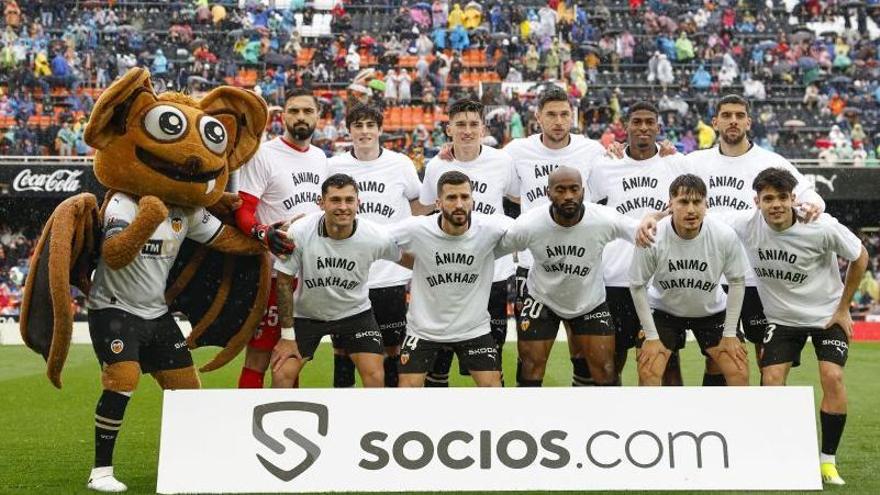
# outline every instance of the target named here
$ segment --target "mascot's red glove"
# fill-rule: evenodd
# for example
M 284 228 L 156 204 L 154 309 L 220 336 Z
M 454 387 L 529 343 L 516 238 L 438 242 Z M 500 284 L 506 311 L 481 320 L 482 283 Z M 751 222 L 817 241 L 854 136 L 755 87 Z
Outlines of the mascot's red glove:
M 287 237 L 284 231 L 280 230 L 284 222 L 279 222 L 271 225 L 261 224 L 257 221 L 255 215 L 256 209 L 259 203 L 259 199 L 252 195 L 243 192 L 239 192 L 242 202 L 242 206 L 235 212 L 236 222 L 239 228 L 244 232 L 250 233 L 251 236 L 265 245 L 275 256 L 289 255 L 293 252 L 295 245 Z

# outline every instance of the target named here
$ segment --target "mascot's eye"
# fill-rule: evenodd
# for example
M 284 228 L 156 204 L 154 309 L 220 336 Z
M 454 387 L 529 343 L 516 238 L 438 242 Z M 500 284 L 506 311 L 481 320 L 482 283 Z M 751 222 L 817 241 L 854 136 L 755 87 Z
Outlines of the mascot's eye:
M 199 123 L 200 133 L 205 144 L 208 149 L 215 153 L 222 153 L 226 150 L 227 138 L 227 134 L 225 129 L 221 122 L 211 117 L 205 116 L 200 119 Z
M 175 107 L 168 105 L 160 105 L 151 109 L 146 115 L 144 119 L 144 126 L 148 134 L 159 141 L 171 141 L 179 139 L 185 132 L 187 128 L 187 120 L 182 111 Z

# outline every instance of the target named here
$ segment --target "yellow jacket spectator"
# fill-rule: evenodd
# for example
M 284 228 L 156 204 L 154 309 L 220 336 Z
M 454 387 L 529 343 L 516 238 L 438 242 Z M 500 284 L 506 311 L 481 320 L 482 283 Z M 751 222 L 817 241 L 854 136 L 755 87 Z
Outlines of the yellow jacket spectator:
M 471 30 L 478 28 L 482 22 L 482 13 L 479 5 L 475 2 L 471 2 L 467 4 L 463 14 L 463 24 L 466 29 Z
M 48 58 L 45 52 L 39 52 L 36 57 L 34 63 L 34 76 L 38 78 L 46 76 L 51 76 L 52 74 Z
M 520 35 L 521 39 L 526 40 L 530 37 L 531 31 L 531 27 L 530 23 L 528 19 L 524 19 L 520 24 Z
M 456 3 L 451 11 L 449 12 L 447 20 L 448 25 L 448 29 L 453 29 L 458 26 L 463 24 L 463 18 L 464 14 L 460 6 L 460 4 Z
M 215 4 L 211 9 L 212 19 L 213 23 L 217 24 L 223 21 L 227 16 L 227 11 L 225 7 L 221 4 Z
M 697 136 L 699 149 L 706 149 L 712 147 L 716 138 L 716 134 L 712 127 L 700 120 L 697 125 Z

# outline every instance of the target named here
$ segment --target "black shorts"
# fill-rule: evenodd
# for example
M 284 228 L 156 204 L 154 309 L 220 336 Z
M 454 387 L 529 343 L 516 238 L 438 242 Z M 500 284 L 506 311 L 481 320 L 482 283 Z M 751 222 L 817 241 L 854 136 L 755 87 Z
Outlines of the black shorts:
M 381 332 L 371 309 L 336 321 L 323 321 L 304 318 L 294 318 L 294 324 L 298 349 L 303 359 L 311 359 L 323 336 L 330 335 L 335 347 L 346 351 L 350 354 L 364 352 L 379 354 L 384 354 L 384 349 Z
M 818 361 L 828 361 L 844 367 L 848 357 L 848 339 L 844 331 L 838 324 L 827 329 L 811 327 L 796 327 L 768 324 L 763 340 L 763 347 L 759 358 L 761 367 L 791 362 L 793 367 L 800 366 L 800 355 L 808 336 L 811 338 Z
M 187 346 L 185 338 L 170 312 L 151 320 L 144 319 L 131 313 L 115 308 L 88 310 L 89 331 L 94 350 L 102 366 L 125 361 L 133 361 L 138 362 L 143 373 L 185 368 L 193 365 L 192 356 Z
M 508 299 L 509 287 L 513 277 L 510 279 L 501 281 L 493 282 L 491 288 L 488 306 L 488 310 L 490 314 L 490 329 L 491 335 L 499 347 L 503 346 L 507 336 L 508 305 L 509 297 Z
M 405 337 L 401 350 L 399 373 L 427 373 L 439 351 L 446 349 L 453 351 L 458 357 L 461 366 L 470 372 L 479 371 L 501 371 L 501 361 L 498 348 L 493 337 L 488 333 L 482 336 L 459 342 L 438 342 L 419 338 L 409 334 Z
M 382 336 L 383 345 L 387 347 L 399 346 L 402 342 L 406 326 L 407 301 L 406 303 L 407 289 L 406 284 L 397 286 L 369 289 L 369 296 L 375 318 Z
M 518 328 L 520 321 L 520 314 L 522 309 L 524 296 L 526 289 L 526 283 L 529 271 L 529 269 L 527 268 L 517 266 L 515 277 L 515 289 L 516 291 L 515 296 L 514 315 Z
M 746 340 L 755 344 L 760 344 L 763 340 L 767 322 L 762 303 L 759 296 L 757 288 L 753 286 L 747 286 L 745 289 L 744 299 L 741 311 L 740 319 L 745 335 Z M 727 293 L 729 288 L 726 284 L 721 287 Z
M 567 322 L 573 335 L 591 335 L 600 336 L 615 335 L 615 330 L 611 320 L 611 315 L 606 302 L 601 304 L 586 314 L 573 318 L 567 319 L 561 317 L 548 307 L 530 296 L 526 287 L 524 291 L 523 305 L 520 315 L 518 330 L 518 339 L 525 341 L 543 341 L 555 339 L 561 322 Z
M 711 316 L 692 318 L 680 317 L 655 309 L 652 314 L 661 341 L 666 348 L 674 352 L 684 348 L 686 344 L 686 330 L 692 331 L 704 356 L 709 356 L 705 350 L 718 346 L 722 337 L 724 328 L 725 312 L 723 311 Z M 638 340 L 639 349 L 644 341 L 643 333 Z M 738 335 L 741 341 L 743 336 Z
M 617 330 L 615 342 L 617 350 L 627 350 L 636 346 L 641 327 L 641 323 L 635 309 L 633 300 L 629 288 L 619 287 L 606 287 L 606 302 L 610 311 L 613 324 Z

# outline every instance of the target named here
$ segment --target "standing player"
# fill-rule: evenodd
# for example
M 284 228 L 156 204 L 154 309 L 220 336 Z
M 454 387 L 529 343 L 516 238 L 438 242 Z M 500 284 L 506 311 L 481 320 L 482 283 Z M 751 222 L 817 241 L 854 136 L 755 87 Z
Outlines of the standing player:
M 666 210 L 669 185 L 681 171 L 683 155 L 662 156 L 656 140 L 660 130 L 659 112 L 651 102 L 640 101 L 629 107 L 626 119 L 627 141 L 623 159 L 617 160 L 602 158 L 593 169 L 587 183 L 591 201 L 605 204 L 619 213 L 640 220 L 645 213 Z M 617 332 L 615 342 L 616 348 L 615 367 L 619 379 L 625 365 L 629 348 L 635 347 L 641 325 L 635 309 L 629 287 L 629 269 L 632 264 L 634 245 L 622 240 L 614 240 L 606 246 L 603 255 L 603 266 L 607 301 Z M 669 360 L 673 362 L 664 378 L 664 385 L 681 385 L 680 369 L 677 365 L 678 353 L 673 353 Z
M 515 173 L 510 156 L 504 151 L 481 145 L 483 130 L 483 106 L 475 100 L 463 99 L 453 103 L 448 110 L 449 118 L 447 133 L 451 140 L 453 160 L 448 162 L 436 156 L 427 164 L 418 202 L 427 207 L 435 203 L 438 198 L 438 179 L 447 171 L 461 171 L 471 179 L 474 208 L 475 212 L 489 215 L 504 216 L 503 203 L 504 196 L 517 196 Z M 506 256 L 495 262 L 493 281 L 488 306 L 491 317 L 492 335 L 500 351 L 506 338 L 507 320 L 508 285 L 515 272 L 512 256 Z M 451 352 L 441 351 L 427 379 L 429 386 L 448 386 L 448 376 L 452 356 Z
M 401 248 L 411 253 L 414 258 L 410 304 L 407 316 L 407 330 L 400 356 L 400 387 L 424 387 L 427 372 L 441 350 L 448 349 L 456 353 L 462 366 L 467 370 L 478 386 L 501 387 L 501 358 L 496 340 L 491 334 L 488 308 L 498 244 L 512 220 L 502 215 L 486 215 L 473 212 L 472 179 L 458 171 L 447 171 L 437 178 L 436 205 L 441 215 L 413 218 L 395 226 L 392 233 Z
M 633 242 L 639 222 L 603 206 L 584 202 L 584 192 L 580 171 L 566 167 L 557 167 L 548 177 L 550 205 L 533 209 L 520 216 L 506 234 L 501 245 L 504 250 L 530 251 L 535 263 L 529 272 L 523 293 L 523 302 L 518 329 L 519 354 L 522 365 L 518 386 L 541 386 L 547 361 L 561 321 L 567 322 L 578 348 L 583 351 L 595 385 L 619 385 L 614 364 L 615 332 L 607 306 L 602 275 L 602 252 L 604 247 L 616 238 Z
M 823 395 L 820 409 L 821 435 L 821 474 L 824 482 L 836 485 L 845 484 L 836 468 L 835 456 L 846 421 L 847 397 L 843 378 L 849 340 L 852 335 L 852 321 L 849 310 L 853 296 L 867 267 L 868 259 L 867 252 L 855 235 L 831 216 L 822 213 L 814 223 L 804 223 L 797 220 L 794 209 L 798 179 L 785 168 L 769 168 L 759 173 L 753 182 L 758 210 L 754 212 L 735 212 L 723 216 L 731 224 L 745 246 L 751 265 L 758 278 L 758 290 L 768 322 L 761 341 L 763 345 L 759 358 L 763 385 L 784 385 L 791 367 L 799 365 L 801 352 L 809 335 L 817 357 Z M 851 261 L 846 274 L 845 284 L 841 282 L 837 260 L 838 255 Z
M 120 246 L 142 246 L 128 258 L 103 256 L 99 258 L 88 300 L 88 316 L 91 341 L 102 368 L 102 384 L 104 388 L 95 410 L 95 459 L 87 487 L 100 492 L 123 492 L 128 488 L 114 477 L 112 459 L 116 440 L 122 426 L 125 410 L 142 374 L 151 373 L 163 389 L 199 388 L 199 381 L 186 340 L 168 308 L 165 298 L 166 280 L 185 238 L 206 244 L 219 251 L 232 252 L 232 246 L 242 246 L 240 254 L 256 254 L 264 251 L 263 247 L 232 227 L 226 227 L 203 208 L 186 208 L 166 205 L 153 196 L 134 197 L 117 191 L 108 202 L 104 215 L 103 252 L 129 252 Z
M 371 265 L 377 260 L 399 261 L 400 251 L 394 241 L 381 226 L 364 219 L 356 219 L 359 204 L 357 184 L 350 176 L 335 173 L 322 183 L 320 205 L 323 213 L 314 213 L 293 224 L 287 236 L 298 245 L 286 260 L 276 262 L 279 310 L 281 323 L 281 338 L 272 351 L 273 388 L 292 387 L 306 362 L 311 359 L 323 336 L 332 335 L 338 345 L 350 355 L 361 377 L 364 387 L 384 387 L 382 336 L 372 312 L 367 285 Z M 294 296 L 293 289 L 294 276 L 300 280 Z
M 317 211 L 321 183 L 327 176 L 327 158 L 319 148 L 309 145 L 318 120 L 319 110 L 317 99 L 308 91 L 299 89 L 287 94 L 284 111 L 285 131 L 283 135 L 262 144 L 254 157 L 239 170 L 239 194 L 243 204 L 236 212 L 236 222 L 239 228 L 267 245 L 274 255 L 289 255 L 294 248 L 280 229 L 282 223 L 290 221 L 297 214 Z M 246 349 L 244 366 L 239 379 L 239 388 L 262 388 L 265 372 L 269 364 L 270 353 L 280 337 L 278 321 L 276 278 L 273 278 L 267 310 L 258 330 Z
M 702 178 L 708 187 L 708 208 L 713 211 L 728 211 L 749 210 L 754 208 L 754 198 L 749 186 L 761 170 L 770 167 L 778 167 L 789 171 L 797 180 L 795 192 L 800 202 L 798 207 L 807 220 L 824 211 L 825 203 L 811 185 L 790 162 L 781 156 L 755 145 L 746 136 L 751 128 L 750 107 L 748 100 L 738 95 L 727 95 L 717 102 L 712 123 L 720 138 L 718 145 L 709 149 L 696 151 L 687 155 L 685 161 L 688 171 Z M 741 316 L 746 338 L 755 345 L 756 356 L 759 356 L 766 320 L 756 286 L 756 278 L 750 270 L 746 276 L 746 292 Z M 723 376 L 709 361 L 707 365 L 707 373 L 704 377 L 704 385 L 723 385 Z
M 536 118 L 543 132 L 524 138 L 514 139 L 505 146 L 504 150 L 512 157 L 517 179 L 517 191 L 522 215 L 533 208 L 545 206 L 549 202 L 547 190 L 549 174 L 561 165 L 578 170 L 583 178 L 589 178 L 595 164 L 606 155 L 606 151 L 599 142 L 571 132 L 574 121 L 574 114 L 572 106 L 565 91 L 557 86 L 547 87 L 539 97 Z M 592 381 L 586 362 L 574 343 L 574 338 L 568 341 L 572 365 L 572 386 L 592 385 Z M 518 306 L 520 306 L 528 272 L 534 262 L 529 251 L 519 252 L 516 272 Z
M 379 139 L 382 132 L 383 115 L 376 107 L 356 104 L 346 115 L 346 124 L 353 142 L 353 147 L 350 152 L 331 158 L 329 162 L 329 174 L 342 173 L 352 176 L 358 184 L 360 202 L 359 213 L 360 217 L 382 224 L 398 222 L 411 216 L 411 210 L 417 214 L 424 213 L 418 201 L 420 182 L 412 161 L 405 155 L 381 147 Z M 406 325 L 406 304 L 407 284 L 411 277 L 411 272 L 405 268 L 387 261 L 380 260 L 372 265 L 368 284 L 370 299 L 385 347 L 385 383 L 387 387 L 397 387 L 397 361 L 399 357 L 400 345 Z M 334 387 L 350 387 L 354 385 L 354 366 L 351 359 L 338 349 L 334 349 Z
M 630 273 L 632 297 L 644 330 L 644 339 L 640 344 L 638 373 L 640 385 L 657 386 L 661 384 L 669 356 L 685 346 L 686 329 L 692 330 L 703 353 L 719 365 L 728 385 L 748 386 L 748 364 L 745 351 L 737 335 L 739 315 L 744 295 L 744 279 L 748 264 L 735 232 L 717 218 L 706 218 L 706 185 L 699 177 L 688 174 L 675 178 L 669 188 L 669 201 L 673 216 L 659 221 L 654 245 L 643 249 L 637 249 L 631 261 Z M 723 273 L 730 287 L 728 297 L 718 284 Z

